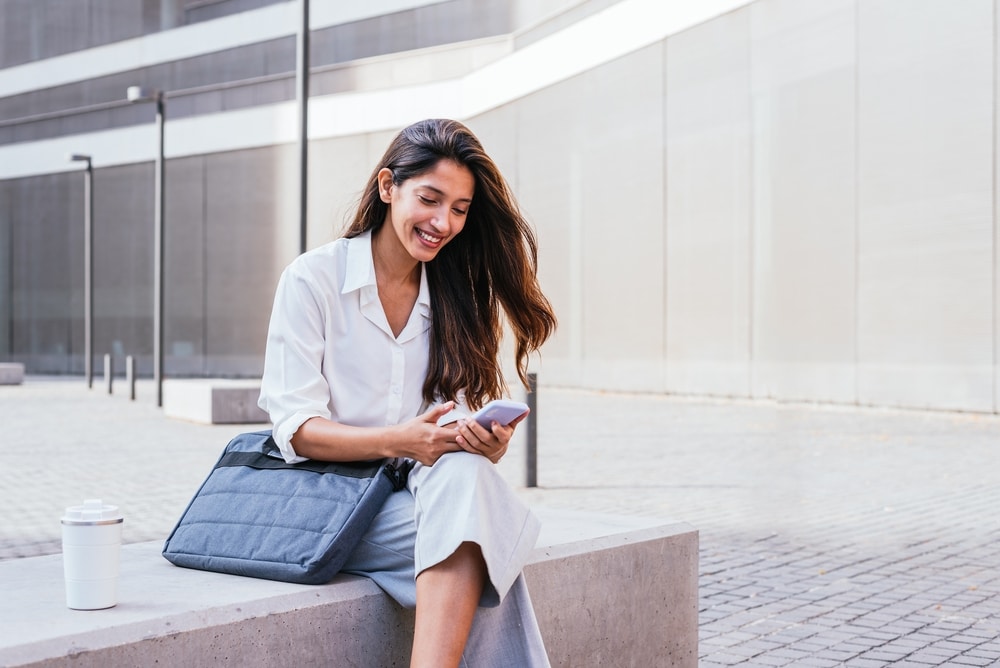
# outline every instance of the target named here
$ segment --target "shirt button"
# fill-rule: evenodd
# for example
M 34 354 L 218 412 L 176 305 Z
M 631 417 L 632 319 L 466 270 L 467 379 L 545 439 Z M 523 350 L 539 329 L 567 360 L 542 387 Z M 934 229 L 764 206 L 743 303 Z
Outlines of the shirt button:
M 398 385 L 392 387 L 392 393 L 396 395 L 398 395 L 401 393 L 401 389 Z

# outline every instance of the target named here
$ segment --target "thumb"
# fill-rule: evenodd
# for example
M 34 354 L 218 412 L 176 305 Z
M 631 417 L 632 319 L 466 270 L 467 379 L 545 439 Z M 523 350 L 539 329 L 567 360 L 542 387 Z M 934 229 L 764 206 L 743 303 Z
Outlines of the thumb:
M 529 409 L 513 420 L 506 426 L 510 428 L 515 427 L 526 418 L 527 418 L 531 410 Z

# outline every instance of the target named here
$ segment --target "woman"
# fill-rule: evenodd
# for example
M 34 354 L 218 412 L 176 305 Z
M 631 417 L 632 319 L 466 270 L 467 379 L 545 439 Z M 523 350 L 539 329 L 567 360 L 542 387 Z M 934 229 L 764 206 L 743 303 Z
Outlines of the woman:
M 528 358 L 554 331 L 555 317 L 536 280 L 536 242 L 500 172 L 465 125 L 446 119 L 415 123 L 398 134 L 369 178 L 353 221 L 343 238 L 300 256 L 284 272 L 278 286 L 268 336 L 260 404 L 272 417 L 274 437 L 286 460 L 346 461 L 401 456 L 416 461 L 405 492 L 391 496 L 344 570 L 370 577 L 402 605 L 417 608 L 411 666 L 548 666 L 521 570 L 538 534 L 538 522 L 495 471 L 519 420 L 487 429 L 460 416 L 507 392 L 498 356 L 503 326 L 501 307 L 515 338 L 515 359 L 520 380 L 525 383 Z

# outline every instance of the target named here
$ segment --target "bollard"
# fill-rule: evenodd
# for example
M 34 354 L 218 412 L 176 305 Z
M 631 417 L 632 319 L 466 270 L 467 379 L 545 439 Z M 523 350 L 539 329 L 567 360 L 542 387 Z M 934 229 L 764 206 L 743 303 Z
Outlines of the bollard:
M 111 354 L 104 354 L 104 370 L 105 384 L 109 395 L 113 394 L 113 359 Z
M 537 377 L 535 373 L 528 373 L 528 391 L 526 401 L 530 410 L 527 420 L 526 446 L 526 487 L 537 487 L 537 421 L 538 417 L 537 410 Z
M 129 388 L 129 398 L 134 401 L 136 398 L 136 388 L 135 361 L 133 355 L 128 355 L 126 358 L 126 381 Z

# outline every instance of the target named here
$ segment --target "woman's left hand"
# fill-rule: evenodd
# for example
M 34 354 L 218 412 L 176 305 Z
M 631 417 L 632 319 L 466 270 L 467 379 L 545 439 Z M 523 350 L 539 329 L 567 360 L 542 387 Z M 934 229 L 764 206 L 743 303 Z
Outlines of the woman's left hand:
M 470 419 L 460 420 L 456 426 L 458 433 L 457 442 L 462 449 L 468 452 L 485 456 L 493 463 L 498 463 L 505 454 L 516 427 L 529 413 L 526 412 L 505 426 L 493 421 L 489 430 Z

